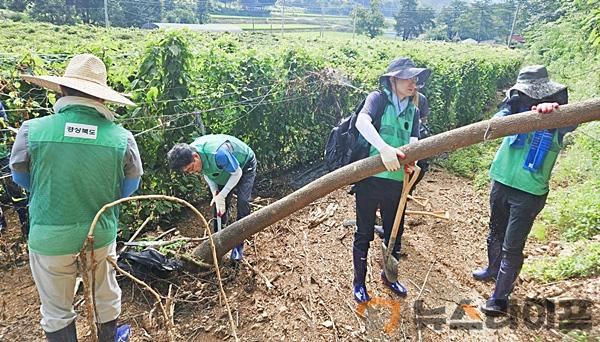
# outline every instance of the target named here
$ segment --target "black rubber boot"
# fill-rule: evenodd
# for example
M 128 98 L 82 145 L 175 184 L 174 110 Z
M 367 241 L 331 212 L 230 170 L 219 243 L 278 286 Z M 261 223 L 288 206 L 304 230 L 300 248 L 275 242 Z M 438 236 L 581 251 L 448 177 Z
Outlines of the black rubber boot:
M 353 261 L 354 269 L 353 292 L 353 296 L 356 302 L 361 303 L 371 300 L 367 292 L 365 283 L 367 268 L 367 252 L 358 249 L 353 247 Z
M 57 331 L 49 333 L 50 332 L 45 332 L 48 342 L 77 342 L 77 337 L 75 321 L 72 321 L 69 325 Z M 114 336 L 113 339 L 114 341 Z
M 29 232 L 29 224 L 27 207 L 17 207 L 16 209 L 19 219 L 21 226 L 21 231 L 23 238 L 27 239 Z
M 4 213 L 1 207 L 0 208 L 0 233 L 7 230 L 7 223 L 5 218 Z
M 117 319 L 105 323 L 101 323 L 99 328 L 98 331 L 98 336 L 99 342 L 114 342 L 115 340 L 116 333 L 117 327 Z
M 482 269 L 478 269 L 472 272 L 472 275 L 475 280 L 484 281 L 488 281 L 496 278 L 499 270 L 502 257 L 502 241 L 494 236 L 489 236 L 487 239 L 487 244 L 488 266 Z
M 501 259 L 500 269 L 496 279 L 494 291 L 489 300 L 487 300 L 485 304 L 480 306 L 480 310 L 485 314 L 489 316 L 498 316 L 508 314 L 509 297 L 514 287 L 514 284 L 518 277 L 524 258 L 521 256 L 505 256 Z

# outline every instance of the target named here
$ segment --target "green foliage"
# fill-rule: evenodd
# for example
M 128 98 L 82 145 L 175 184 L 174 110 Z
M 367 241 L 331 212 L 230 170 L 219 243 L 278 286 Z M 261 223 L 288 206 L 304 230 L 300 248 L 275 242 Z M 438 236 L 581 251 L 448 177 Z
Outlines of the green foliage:
M 550 282 L 577 277 L 590 277 L 600 274 L 600 242 L 595 241 L 590 243 L 580 244 L 576 245 L 573 252 L 569 255 L 554 257 L 546 257 L 524 265 L 523 271 L 532 278 L 544 282 Z
M 596 121 L 582 125 L 573 133 L 566 138 L 567 147 L 566 152 L 560 159 L 552 178 L 553 185 L 560 186 L 566 186 L 584 182 L 589 179 L 596 179 L 600 177 L 600 137 L 600 122 Z
M 548 234 L 558 233 L 563 240 L 574 241 L 580 240 L 588 244 L 586 256 L 578 256 L 577 252 L 568 258 L 549 259 L 530 266 L 531 273 L 537 274 L 540 279 L 560 279 L 570 276 L 584 276 L 598 273 L 598 243 L 587 240 L 600 233 L 600 123 L 594 122 L 580 126 L 571 136 L 566 137 L 569 146 L 555 168 L 551 185 L 551 189 L 546 207 L 542 212 L 538 224 L 543 225 Z M 551 6 L 556 11 L 567 14 L 557 20 L 546 22 L 550 16 L 536 22 L 536 26 L 532 26 L 526 38 L 530 45 L 531 54 L 527 58 L 527 64 L 547 64 L 552 78 L 568 86 L 570 102 L 574 102 L 597 96 L 600 86 L 600 77 L 597 71 L 600 67 L 600 57 L 597 51 L 590 49 L 589 28 L 590 18 L 595 15 L 594 8 L 585 7 L 589 2 L 583 1 L 563 2 L 561 6 Z M 548 6 L 545 1 L 538 4 Z M 595 262 L 596 268 L 592 267 Z
M 171 0 L 162 2 L 158 0 L 133 1 L 129 0 L 112 0 L 107 2 L 108 6 L 107 11 L 110 25 L 124 27 L 140 27 L 144 24 L 163 21 L 178 23 L 205 23 L 209 21 L 208 14 L 210 10 L 209 0 Z M 104 0 L 9 0 L 8 8 L 20 12 L 25 12 L 33 19 L 60 25 L 80 23 L 104 26 L 105 22 Z
M 506 44 L 517 9 L 517 0 L 509 0 L 501 2 L 492 2 L 485 0 L 470 2 L 459 0 L 455 0 L 450 4 L 442 8 L 435 21 L 437 25 L 434 31 L 428 33 L 428 37 L 438 39 L 442 30 L 445 31 L 444 40 L 455 40 L 459 39 L 463 40 L 469 38 L 479 41 L 492 40 L 502 44 Z M 531 16 L 529 12 L 525 10 L 523 4 L 519 4 L 519 10 L 514 33 L 521 33 L 522 29 Z
M 383 29 L 385 26 L 385 19 L 380 8 L 380 0 L 370 0 L 370 5 L 368 8 L 360 7 L 356 7 L 351 14 L 352 19 L 354 20 L 357 33 L 366 35 L 372 38 L 383 34 Z
M 250 145 L 257 154 L 260 174 L 279 172 L 321 158 L 326 136 L 333 125 L 350 113 L 368 91 L 376 89 L 379 77 L 392 59 L 402 55 L 410 55 L 417 64 L 431 68 L 434 72 L 425 89 L 431 105 L 430 123 L 434 132 L 441 132 L 479 119 L 487 104 L 494 99 L 497 80 L 514 79 L 522 56 L 510 50 L 439 43 L 421 43 L 359 38 L 345 40 L 337 38 L 319 40 L 300 38 L 283 39 L 260 35 L 215 35 L 190 32 L 152 32 L 145 35 L 140 31 L 86 27 L 59 27 L 46 24 L 27 26 L 18 23 L 0 24 L 0 28 L 6 28 L 7 39 L 0 42 L 0 47 L 12 54 L 5 59 L 0 58 L 0 69 L 11 95 L 0 94 L 0 99 L 10 109 L 22 108 L 27 112 L 9 112 L 16 127 L 27 115 L 45 115 L 49 112 L 38 108 L 50 106 L 54 94 L 22 82 L 17 75 L 28 68 L 38 74 L 61 74 L 71 53 L 92 52 L 102 57 L 109 69 L 109 84 L 119 91 L 131 94 L 138 107 L 132 109 L 118 108 L 119 122 L 136 134 L 145 169 L 140 192 L 167 194 L 197 201 L 206 194 L 196 176 L 180 176 L 167 170 L 166 153 L 176 142 L 189 142 L 203 133 L 227 133 L 238 137 Z M 122 217 L 127 223 L 134 217 L 146 217 L 152 209 L 164 215 L 177 207 L 170 203 L 157 202 L 151 206 L 139 205 Z M 31 38 L 18 43 L 19 32 L 32 28 Z M 30 49 L 37 49 L 39 56 L 25 53 Z M 53 41 L 66 42 L 58 47 Z
M 530 55 L 526 59 L 527 64 L 545 64 L 548 68 L 552 79 L 568 86 L 569 90 L 569 98 L 570 102 L 595 97 L 600 91 L 600 54 L 589 47 L 588 35 L 584 25 L 590 12 L 578 11 L 573 10 L 570 14 L 555 22 L 551 22 L 538 26 L 536 30 L 528 32 L 526 36 L 529 46 Z
M 474 145 L 451 152 L 447 158 L 438 158 L 437 162 L 445 168 L 457 175 L 473 179 L 473 186 L 480 191 L 489 185 L 489 180 L 488 171 L 496 151 L 500 144 L 501 140 L 496 140 L 480 144 Z
M 466 12 L 468 6 L 466 2 L 461 0 L 454 0 L 450 5 L 443 8 L 442 9 L 437 19 L 439 26 L 445 25 L 446 29 L 447 39 L 452 41 L 459 31 L 458 21 L 462 13 Z
M 592 122 L 579 128 L 575 133 L 564 157 L 560 159 L 553 176 L 552 186 L 555 190 L 550 192 L 546 208 L 542 211 L 541 216 L 544 223 L 560 233 L 563 239 L 570 241 L 574 241 L 582 239 L 588 239 L 600 233 L 600 139 L 600 123 Z
M 546 243 L 548 238 L 547 233 L 547 226 L 543 224 L 538 221 L 535 221 L 533 225 L 532 229 L 529 235 L 529 236 L 534 238 L 540 242 L 544 243 L 545 241 Z
M 543 221 L 557 229 L 562 234 L 562 238 L 568 241 L 574 241 L 582 239 L 589 239 L 596 235 L 600 234 L 600 178 L 597 177 L 580 184 L 575 184 L 568 187 L 558 189 L 549 195 L 548 204 L 542 214 Z
M 111 25 L 114 25 L 124 27 L 140 27 L 146 23 L 160 22 L 163 15 L 163 10 L 161 0 L 148 0 L 141 2 L 125 0 L 116 0 L 116 5 L 109 13 L 109 17 L 111 21 Z
M 587 17 L 584 21 L 584 27 L 587 32 L 589 32 L 589 40 L 593 46 L 597 48 L 597 52 L 600 52 L 600 0 L 576 0 L 575 3 L 577 10 L 587 13 Z
M 136 138 L 144 165 L 145 173 L 142 180 L 141 194 L 165 193 L 177 197 L 188 195 L 190 201 L 198 200 L 202 193 L 197 182 L 184 182 L 169 170 L 166 159 L 167 152 L 177 142 L 190 141 L 192 137 L 202 135 L 194 121 L 194 116 L 179 114 L 189 112 L 193 109 L 191 102 L 182 101 L 189 98 L 192 85 L 191 64 L 193 56 L 190 51 L 188 42 L 183 32 L 168 32 L 165 37 L 149 45 L 134 80 L 130 85 L 134 100 L 139 106 L 132 111 L 125 114 L 120 119 L 131 131 L 143 133 Z M 178 206 L 169 202 L 153 202 L 141 211 L 147 216 L 153 211 L 157 211 L 159 215 L 168 213 Z M 189 176 L 182 179 L 187 180 L 193 177 Z
M 494 27 L 493 9 L 490 3 L 486 1 L 475 1 L 469 5 L 467 11 L 460 16 L 457 23 L 460 28 L 459 33 L 458 33 L 461 39 L 471 38 L 479 41 L 493 39 L 497 33 L 495 25 Z
M 21 12 L 25 10 L 26 9 L 29 2 L 28 0 L 5 0 L 4 3 L 5 8 L 15 11 Z
M 186 245 L 188 241 L 183 240 L 179 240 L 167 245 L 160 246 L 158 250 L 161 253 L 165 255 L 170 254 L 168 253 L 176 251 L 180 248 Z
M 69 6 L 64 0 L 32 0 L 31 5 L 28 10 L 28 14 L 35 20 L 51 22 L 59 25 L 72 24 L 76 22 L 74 6 Z
M 198 23 L 203 24 L 209 22 L 210 18 L 209 13 L 211 9 L 211 5 L 210 1 L 206 0 L 197 0 L 196 5 L 196 15 Z
M 185 9 L 178 8 L 164 13 L 163 17 L 166 22 L 171 23 L 196 24 L 196 19 L 193 11 Z
M 588 335 L 588 332 L 575 329 L 576 330 L 571 330 L 566 332 L 566 339 L 567 341 L 576 342 L 588 342 L 592 340 L 592 336 Z M 598 339 L 596 335 L 596 340 Z
M 435 15 L 434 11 L 430 8 L 418 8 L 416 0 L 402 0 L 400 3 L 400 8 L 398 13 L 394 15 L 396 21 L 395 28 L 397 35 L 402 37 L 403 41 L 412 37 L 416 37 L 422 33 L 428 28 L 434 25 L 433 19 Z

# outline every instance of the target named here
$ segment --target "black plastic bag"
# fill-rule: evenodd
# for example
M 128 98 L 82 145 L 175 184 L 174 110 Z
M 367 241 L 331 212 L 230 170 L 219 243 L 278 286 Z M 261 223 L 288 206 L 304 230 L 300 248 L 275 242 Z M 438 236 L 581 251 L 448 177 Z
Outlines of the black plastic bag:
M 169 259 L 164 255 L 152 248 L 148 248 L 140 252 L 126 251 L 119 256 L 118 263 L 119 267 L 131 274 L 140 279 L 146 279 L 154 277 L 159 278 L 167 278 L 170 272 L 179 270 L 183 267 L 183 263 L 179 260 Z

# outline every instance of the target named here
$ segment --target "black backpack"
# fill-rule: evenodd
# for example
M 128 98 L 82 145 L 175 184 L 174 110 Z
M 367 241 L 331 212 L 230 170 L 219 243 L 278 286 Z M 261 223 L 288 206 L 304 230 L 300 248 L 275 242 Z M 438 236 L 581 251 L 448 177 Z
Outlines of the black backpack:
M 363 139 L 359 139 L 360 134 L 355 126 L 358 115 L 361 111 L 365 103 L 366 98 L 355 108 L 352 115 L 341 120 L 330 132 L 325 147 L 325 160 L 328 170 L 332 171 L 358 160 L 365 158 L 369 155 L 369 144 Z M 385 110 L 388 100 L 386 95 L 380 91 L 376 91 L 378 98 L 376 113 L 372 121 L 374 127 L 378 132 L 381 124 L 381 119 Z

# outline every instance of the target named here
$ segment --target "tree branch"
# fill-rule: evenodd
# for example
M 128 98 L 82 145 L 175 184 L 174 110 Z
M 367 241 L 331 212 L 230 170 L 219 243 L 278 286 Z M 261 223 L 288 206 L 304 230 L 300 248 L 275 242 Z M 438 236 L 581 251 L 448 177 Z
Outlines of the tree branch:
M 407 158 L 401 160 L 402 164 L 423 159 L 492 139 L 514 134 L 561 127 L 565 127 L 596 120 L 600 120 L 600 98 L 575 104 L 565 105 L 551 113 L 541 114 L 532 111 L 483 121 L 438 134 L 400 148 L 405 154 Z M 218 257 L 222 256 L 242 241 L 272 224 L 303 208 L 312 202 L 330 193 L 335 190 L 386 170 L 379 156 L 373 156 L 353 163 L 330 173 L 312 182 L 300 189 L 236 222 L 213 236 Z M 206 261 L 212 260 L 211 245 L 207 242 L 203 242 L 194 252 L 197 258 Z

